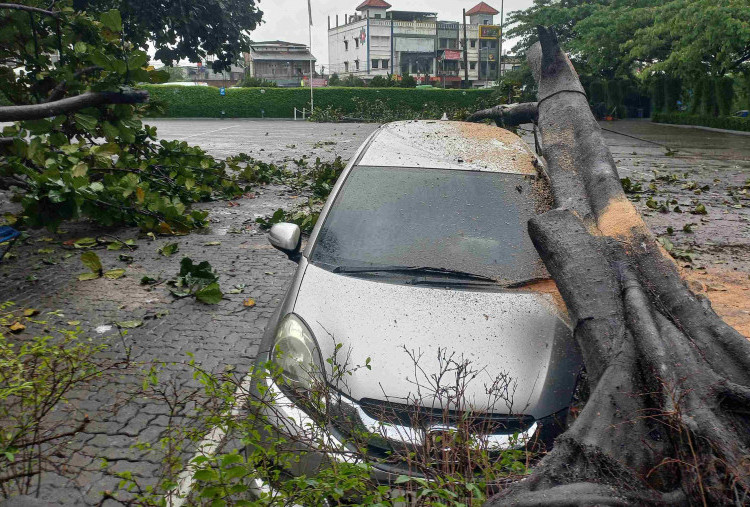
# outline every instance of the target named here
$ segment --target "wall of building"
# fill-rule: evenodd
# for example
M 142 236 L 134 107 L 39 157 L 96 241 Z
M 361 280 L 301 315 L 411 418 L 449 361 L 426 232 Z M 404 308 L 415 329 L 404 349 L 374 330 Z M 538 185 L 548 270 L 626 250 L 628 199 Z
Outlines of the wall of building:
M 336 73 L 342 76 L 352 75 L 368 80 L 378 75 L 427 72 L 432 76 L 446 75 L 451 82 L 464 79 L 463 61 L 447 61 L 443 72 L 443 63 L 436 58 L 444 49 L 463 50 L 464 27 L 462 23 L 454 22 L 395 21 L 373 18 L 371 13 L 369 20 L 364 18 L 329 29 L 329 73 Z M 479 24 L 466 24 L 467 56 L 469 63 L 469 80 L 480 86 L 486 81 L 495 81 L 498 75 L 499 41 L 478 40 Z M 368 34 L 366 44 L 356 43 L 355 38 L 359 39 L 362 29 Z M 475 20 L 483 23 L 484 19 L 492 20 L 492 16 L 481 15 Z M 480 60 L 480 49 L 486 45 L 486 50 L 482 49 Z M 510 67 L 504 66 L 504 71 Z

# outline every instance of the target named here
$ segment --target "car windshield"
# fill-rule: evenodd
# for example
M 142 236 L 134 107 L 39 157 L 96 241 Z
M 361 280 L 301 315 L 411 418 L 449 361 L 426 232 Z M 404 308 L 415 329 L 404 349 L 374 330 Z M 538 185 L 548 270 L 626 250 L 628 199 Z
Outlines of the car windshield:
M 443 169 L 360 167 L 352 170 L 336 198 L 320 230 L 312 251 L 311 263 L 344 273 L 347 269 L 389 267 L 418 267 L 457 271 L 489 277 L 503 284 L 514 284 L 548 276 L 528 236 L 526 223 L 543 205 L 534 189 L 535 177 L 528 175 Z

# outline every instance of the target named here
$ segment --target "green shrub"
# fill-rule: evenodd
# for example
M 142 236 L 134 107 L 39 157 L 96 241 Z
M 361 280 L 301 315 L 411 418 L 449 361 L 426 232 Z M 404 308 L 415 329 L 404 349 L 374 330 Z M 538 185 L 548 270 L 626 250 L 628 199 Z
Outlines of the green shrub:
M 328 82 L 328 86 L 334 87 L 342 85 L 341 84 L 341 80 L 338 74 L 334 72 L 329 78 Z
M 226 96 L 222 97 L 215 87 L 155 86 L 146 85 L 142 87 L 150 92 L 152 101 L 157 101 L 164 106 L 164 117 L 220 117 L 223 110 L 228 118 L 253 118 L 266 117 L 287 118 L 292 117 L 294 108 L 309 110 L 309 89 L 299 88 L 231 88 L 226 90 Z M 428 108 L 441 111 L 458 109 L 475 110 L 487 106 L 492 97 L 493 90 L 449 90 L 437 89 L 431 90 L 388 88 L 347 88 L 328 87 L 315 90 L 315 105 L 317 111 L 335 109 L 347 116 L 353 116 L 360 108 L 359 103 L 374 103 L 379 100 L 388 102 L 390 108 L 403 110 L 418 114 Z
M 683 125 L 705 126 L 707 127 L 750 132 L 750 119 L 730 116 L 694 115 L 683 113 L 655 113 L 652 117 L 653 122 Z
M 414 77 L 408 74 L 407 74 L 402 77 L 399 86 L 403 88 L 414 88 L 416 85 L 416 81 Z

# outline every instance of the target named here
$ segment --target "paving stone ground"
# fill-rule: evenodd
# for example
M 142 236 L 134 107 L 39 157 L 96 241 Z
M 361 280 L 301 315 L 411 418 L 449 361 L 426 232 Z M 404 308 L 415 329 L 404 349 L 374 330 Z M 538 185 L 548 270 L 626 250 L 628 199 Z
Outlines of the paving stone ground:
M 64 474 L 45 474 L 40 497 L 60 505 L 92 505 L 101 503 L 103 491 L 115 489 L 118 481 L 111 472 L 129 470 L 145 484 L 157 481 L 161 469 L 160 452 L 146 452 L 133 446 L 137 441 L 156 444 L 172 418 L 182 422 L 194 407 L 194 400 L 173 410 L 160 399 L 137 395 L 143 377 L 135 364 L 165 361 L 163 385 L 172 385 L 184 400 L 197 387 L 185 363 L 190 352 L 201 367 L 214 372 L 230 367 L 246 372 L 254 359 L 265 324 L 281 298 L 296 265 L 271 248 L 254 218 L 294 204 L 298 198 L 283 187 L 266 187 L 234 203 L 218 202 L 199 206 L 210 211 L 211 226 L 207 231 L 176 238 L 145 239 L 133 228 L 102 230 L 84 221 L 64 225 L 57 234 L 32 230 L 27 241 L 14 247 L 17 258 L 0 265 L 5 297 L 21 306 L 37 308 L 49 325 L 79 320 L 81 328 L 97 342 L 110 345 L 102 359 L 122 363 L 130 353 L 131 367 L 122 366 L 112 375 L 71 396 L 71 411 L 60 414 L 61 423 L 74 424 L 88 414 L 92 422 L 69 443 L 72 451 L 59 459 Z M 653 212 L 640 203 L 650 227 L 662 234 L 668 225 L 679 231 L 686 222 L 698 222 L 695 234 L 675 233 L 674 244 L 700 253 L 699 262 L 746 276 L 750 266 L 750 231 L 747 195 L 726 205 L 728 191 L 750 178 L 750 137 L 652 126 L 641 122 L 619 122 L 606 127 L 682 150 L 670 157 L 661 146 L 611 133 L 606 135 L 622 175 L 643 180 L 646 187 L 653 171 L 690 174 L 685 178 L 711 186 L 699 195 L 675 183 L 667 190 L 686 208 L 696 200 L 707 203 L 708 216 Z M 318 124 L 282 121 L 190 120 L 151 120 L 164 139 L 181 139 L 200 145 L 219 158 L 243 151 L 263 160 L 280 162 L 306 156 L 330 159 L 340 155 L 347 160 L 375 126 L 363 124 Z M 217 269 L 224 292 L 239 284 L 246 286 L 242 294 L 228 294 L 218 305 L 206 306 L 188 298 L 176 301 L 162 285 L 152 288 L 139 284 L 142 275 L 175 276 L 182 256 L 208 261 Z M 121 239 L 136 238 L 138 248 L 132 252 L 133 262 L 123 263 L 118 257 L 123 251 L 97 250 L 106 269 L 125 266 L 128 274 L 120 280 L 77 281 L 77 275 L 85 271 L 77 251 L 66 250 L 61 244 L 68 239 L 107 234 Z M 122 338 L 113 323 L 134 320 L 145 323 Z M 156 250 L 170 241 L 179 243 L 179 253 L 163 258 Z M 243 299 L 255 298 L 256 307 L 244 308 Z M 108 471 L 99 467 L 102 456 L 110 462 Z M 736 311 L 750 314 L 747 304 Z M 205 246 L 220 240 L 220 246 Z M 54 253 L 39 253 L 51 247 Z

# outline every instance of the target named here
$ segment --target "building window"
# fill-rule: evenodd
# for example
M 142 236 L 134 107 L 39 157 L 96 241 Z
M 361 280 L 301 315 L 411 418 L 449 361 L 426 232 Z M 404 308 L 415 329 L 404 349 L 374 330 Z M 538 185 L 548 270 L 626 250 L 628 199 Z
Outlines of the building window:
M 377 13 L 375 15 L 374 13 L 374 18 L 377 19 L 381 19 L 381 14 Z
M 490 24 L 490 20 L 486 19 L 483 22 L 484 25 L 488 25 Z
M 360 62 L 357 58 L 357 60 L 355 60 L 355 70 L 359 70 L 360 66 Z
M 345 52 L 346 51 L 348 51 L 348 41 L 344 41 Z
M 389 59 L 383 59 L 381 68 L 386 69 L 389 67 Z
M 357 38 L 354 39 L 355 43 L 355 48 L 359 48 L 359 39 Z
M 373 59 L 371 63 L 372 63 L 372 69 L 378 69 L 379 60 L 375 59 Z
M 490 47 L 491 49 L 495 49 L 497 45 L 497 42 L 493 40 L 491 41 L 490 42 Z
M 345 72 L 348 72 L 349 70 L 349 62 L 344 62 L 344 68 Z
M 475 49 L 477 40 L 475 39 L 471 39 L 470 42 L 470 47 Z
M 476 68 L 476 61 L 471 61 L 470 64 L 470 68 L 471 70 L 475 70 Z

